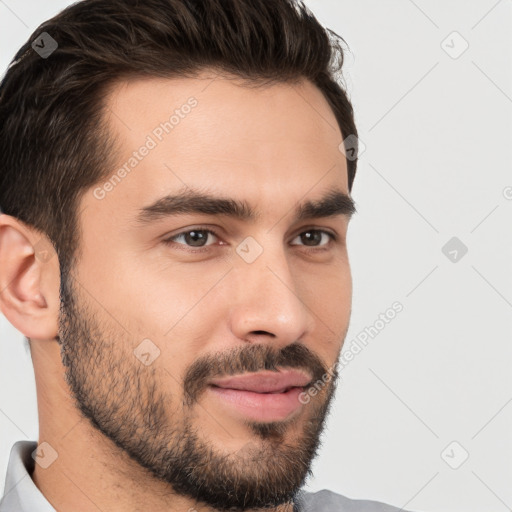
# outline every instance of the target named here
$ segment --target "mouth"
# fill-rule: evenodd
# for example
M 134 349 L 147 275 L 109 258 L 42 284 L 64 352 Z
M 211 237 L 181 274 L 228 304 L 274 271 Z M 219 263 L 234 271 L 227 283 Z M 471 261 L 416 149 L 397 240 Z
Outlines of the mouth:
M 211 387 L 222 389 L 230 389 L 234 390 L 243 391 L 253 392 L 261 394 L 274 394 L 285 393 L 292 389 L 296 388 L 300 388 L 302 391 L 306 388 L 302 386 L 292 386 L 277 390 L 271 391 L 258 391 L 250 389 L 234 388 L 225 387 L 221 386 L 213 385 L 212 383 Z
M 218 379 L 213 379 L 210 383 L 211 386 L 227 389 L 235 389 L 243 391 L 250 391 L 258 393 L 282 393 L 294 388 L 303 388 L 307 386 L 311 383 L 312 378 L 309 374 L 299 370 L 285 370 L 277 372 L 265 371 L 254 373 L 250 373 Z
M 301 371 L 293 370 L 286 370 L 278 373 L 268 371 L 248 374 L 212 380 L 208 387 L 210 394 L 228 413 L 257 421 L 276 421 L 283 420 L 302 409 L 304 405 L 299 399 L 300 395 L 311 382 L 311 376 Z

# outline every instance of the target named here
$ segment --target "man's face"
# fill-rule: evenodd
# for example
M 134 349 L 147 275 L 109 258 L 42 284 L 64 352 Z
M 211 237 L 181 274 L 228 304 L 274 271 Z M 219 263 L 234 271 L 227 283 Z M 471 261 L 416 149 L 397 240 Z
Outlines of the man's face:
M 318 201 L 334 191 L 348 194 L 346 161 L 339 149 L 342 137 L 333 114 L 319 90 L 307 81 L 299 85 L 275 85 L 262 89 L 248 88 L 210 74 L 196 79 L 130 81 L 119 85 L 109 94 L 106 115 L 121 149 L 110 185 L 104 181 L 85 193 L 80 203 L 81 258 L 61 284 L 63 297 L 59 333 L 67 378 L 78 407 L 94 426 L 157 478 L 171 484 L 174 491 L 215 508 L 251 509 L 277 505 L 289 501 L 304 483 L 317 449 L 336 383 L 335 365 L 347 331 L 351 306 L 351 279 L 346 243 L 348 222 L 347 203 L 337 201 L 341 215 L 297 216 L 297 205 Z M 204 201 L 177 203 L 165 196 L 189 197 L 196 192 L 247 204 L 255 217 L 233 216 L 227 201 L 222 214 Z M 226 377 L 261 373 L 261 381 L 227 382 Z M 320 381 L 312 392 L 299 394 L 307 383 Z M 280 374 L 289 377 L 288 381 L 276 381 Z

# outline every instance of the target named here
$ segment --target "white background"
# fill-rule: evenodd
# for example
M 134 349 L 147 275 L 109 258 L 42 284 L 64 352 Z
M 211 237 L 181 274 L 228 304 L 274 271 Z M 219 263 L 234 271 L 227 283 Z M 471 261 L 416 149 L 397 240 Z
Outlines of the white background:
M 344 349 L 397 300 L 405 308 L 360 351 L 342 372 L 342 380 L 307 490 L 330 489 L 350 497 L 379 500 L 415 511 L 500 512 L 512 509 L 512 266 L 512 201 L 505 198 L 512 183 L 512 1 L 341 0 L 311 0 L 307 3 L 322 23 L 341 35 L 351 48 L 346 57 L 345 79 L 354 105 L 360 138 L 367 147 L 361 155 L 353 192 L 358 209 L 349 229 L 349 249 L 354 281 L 353 315 Z M 0 314 L 0 492 L 11 445 L 18 439 L 38 439 L 37 415 L 33 369 L 21 335 Z M 67 1 L 0 0 L 0 70 L 4 71 L 15 52 L 38 25 L 71 3 Z M 453 263 L 441 249 L 454 236 L 468 248 L 468 253 Z M 461 460 L 466 450 L 470 457 L 456 470 Z M 469 46 L 459 57 L 466 41 Z

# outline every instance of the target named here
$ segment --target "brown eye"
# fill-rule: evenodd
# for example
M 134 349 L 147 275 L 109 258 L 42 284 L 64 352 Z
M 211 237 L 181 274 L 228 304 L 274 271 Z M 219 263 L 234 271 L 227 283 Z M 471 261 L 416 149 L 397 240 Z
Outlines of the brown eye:
M 182 245 L 193 248 L 202 248 L 212 244 L 206 244 L 209 235 L 217 236 L 215 232 L 209 229 L 192 229 L 177 234 L 167 239 L 162 241 L 166 244 L 171 245 L 175 244 Z M 180 238 L 183 242 L 177 242 Z
M 334 234 L 324 230 L 316 229 L 310 229 L 299 234 L 296 238 L 300 238 L 303 243 L 306 247 L 324 247 L 328 246 L 331 240 L 335 241 L 336 237 Z M 329 237 L 326 243 L 322 244 L 322 235 L 326 235 Z

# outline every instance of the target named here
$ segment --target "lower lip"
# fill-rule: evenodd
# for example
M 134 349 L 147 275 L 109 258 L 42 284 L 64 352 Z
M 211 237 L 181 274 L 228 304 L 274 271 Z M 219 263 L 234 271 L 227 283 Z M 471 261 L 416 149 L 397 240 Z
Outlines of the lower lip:
M 292 388 L 286 392 L 280 393 L 259 393 L 255 392 L 209 386 L 209 390 L 224 403 L 242 413 L 242 415 L 255 421 L 278 421 L 286 418 L 295 411 L 302 407 L 303 404 L 299 401 L 299 395 L 303 392 L 303 388 L 299 387 Z

